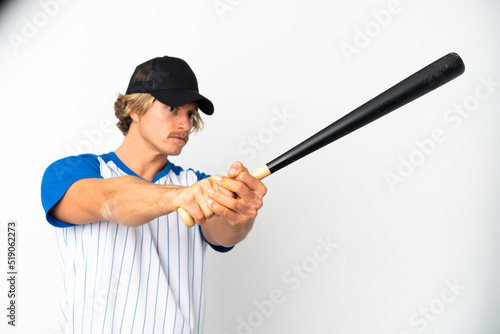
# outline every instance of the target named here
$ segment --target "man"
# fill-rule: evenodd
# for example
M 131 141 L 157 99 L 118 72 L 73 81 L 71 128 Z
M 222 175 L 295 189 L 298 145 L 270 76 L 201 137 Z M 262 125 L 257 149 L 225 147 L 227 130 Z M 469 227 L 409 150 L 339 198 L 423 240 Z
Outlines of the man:
M 267 187 L 251 175 L 240 162 L 233 163 L 226 176 L 218 175 L 211 177 L 191 169 L 184 170 L 171 162 L 168 157 L 179 155 L 188 141 L 190 132 L 200 130 L 202 123 L 197 108 L 210 116 L 215 108 L 208 99 L 199 94 L 196 77 L 187 63 L 175 57 L 161 57 L 147 61 L 136 68 L 125 95 L 119 95 L 115 105 L 115 113 L 119 120 L 118 126 L 125 136 L 123 143 L 116 151 L 98 156 L 89 154 L 61 159 L 48 167 L 42 181 L 42 202 L 48 222 L 54 226 L 63 280 L 60 325 L 62 332 L 94 333 L 202 333 L 204 306 L 203 257 L 207 244 L 217 251 L 225 252 L 244 239 L 252 227 Z M 183 225 L 176 212 L 180 206 L 188 211 L 198 225 L 190 229 Z

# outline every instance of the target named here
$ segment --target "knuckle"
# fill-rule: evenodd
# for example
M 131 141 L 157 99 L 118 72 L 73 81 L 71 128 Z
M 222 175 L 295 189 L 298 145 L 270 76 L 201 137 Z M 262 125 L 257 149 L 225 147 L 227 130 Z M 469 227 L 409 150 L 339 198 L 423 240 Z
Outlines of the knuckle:
M 225 217 L 229 217 L 230 211 L 227 207 L 224 207 L 222 210 L 222 216 Z
M 214 215 L 221 216 L 223 217 L 224 215 L 224 209 L 222 209 L 222 208 L 218 206 L 219 207 L 217 207 L 213 209 L 214 211 Z
M 198 193 L 203 191 L 202 183 L 199 183 L 199 182 L 193 185 L 193 187 L 194 193 Z
M 262 191 L 262 196 L 265 196 L 266 195 L 268 190 L 266 186 L 263 184 L 262 183 L 262 188 L 261 193 Z
M 240 172 L 236 178 L 238 180 L 242 180 L 248 177 L 248 175 L 250 175 L 247 170 L 242 170 L 244 171 Z
M 248 207 L 245 204 L 240 201 L 235 201 L 233 205 L 234 211 L 238 212 L 242 212 Z
M 241 192 L 245 189 L 246 186 L 241 182 L 237 182 L 234 187 L 235 187 L 236 192 L 240 193 Z
M 212 210 L 208 209 L 207 210 L 204 215 L 207 218 L 205 219 L 209 219 L 213 217 L 214 216 L 214 212 Z
M 205 217 L 201 212 L 198 212 L 196 213 L 192 216 L 193 218 L 196 222 L 200 222 L 204 221 Z
M 201 192 L 205 189 L 212 186 L 214 182 L 213 182 L 212 178 L 208 178 L 201 180 L 196 183 L 197 187 L 197 191 Z
M 247 220 L 247 218 L 243 216 L 238 216 L 235 220 L 236 224 L 238 225 L 242 225 L 246 224 Z

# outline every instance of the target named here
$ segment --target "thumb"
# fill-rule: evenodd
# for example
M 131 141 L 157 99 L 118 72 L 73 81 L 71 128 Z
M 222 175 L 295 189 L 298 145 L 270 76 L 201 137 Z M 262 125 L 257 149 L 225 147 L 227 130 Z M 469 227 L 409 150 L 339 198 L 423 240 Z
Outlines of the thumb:
M 237 177 L 238 176 L 240 172 L 244 171 L 245 169 L 242 163 L 238 161 L 235 162 L 234 161 L 227 173 L 228 177 L 233 178 L 233 179 Z

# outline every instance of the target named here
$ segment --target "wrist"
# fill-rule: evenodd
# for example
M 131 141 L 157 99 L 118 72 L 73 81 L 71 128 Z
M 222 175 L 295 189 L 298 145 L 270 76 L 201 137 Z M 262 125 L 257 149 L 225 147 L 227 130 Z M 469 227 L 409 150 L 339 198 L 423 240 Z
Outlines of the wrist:
M 179 194 L 181 192 L 182 186 L 170 185 L 162 185 L 162 191 L 160 197 L 160 203 L 163 203 L 165 210 L 168 214 L 175 211 L 181 206 L 181 202 Z

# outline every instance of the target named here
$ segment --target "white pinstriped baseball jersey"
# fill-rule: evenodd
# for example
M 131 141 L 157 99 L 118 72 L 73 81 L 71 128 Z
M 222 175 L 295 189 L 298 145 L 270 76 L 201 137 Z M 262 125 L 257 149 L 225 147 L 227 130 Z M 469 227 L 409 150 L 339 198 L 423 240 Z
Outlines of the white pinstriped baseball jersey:
M 62 197 L 71 184 L 80 179 L 90 177 L 110 178 L 126 175 L 135 175 L 113 152 L 100 156 L 87 154 L 58 160 L 46 170 L 42 184 L 42 202 L 49 222 L 53 225 L 63 282 L 60 304 L 60 328 L 63 333 L 202 333 L 204 314 L 204 254 L 207 244 L 198 225 L 190 229 L 186 228 L 175 212 L 138 227 L 125 227 L 113 222 L 103 221 L 80 225 L 72 225 L 56 220 L 49 211 Z M 182 169 L 170 163 L 151 181 L 158 184 L 190 185 L 205 177 L 202 173 Z M 218 251 L 227 251 L 229 248 L 211 246 Z

